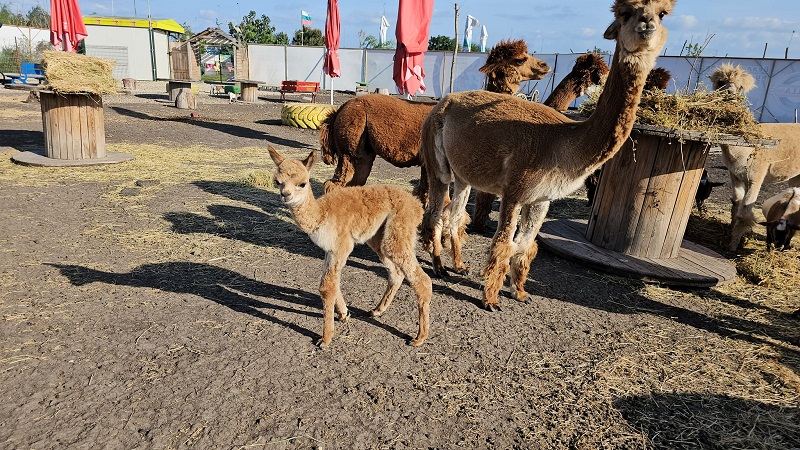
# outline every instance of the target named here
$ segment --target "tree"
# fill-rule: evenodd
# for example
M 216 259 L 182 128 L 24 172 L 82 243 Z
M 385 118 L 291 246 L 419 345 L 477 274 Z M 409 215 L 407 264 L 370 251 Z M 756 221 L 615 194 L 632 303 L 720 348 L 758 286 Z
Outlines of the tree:
M 275 34 L 276 28 L 271 25 L 271 18 L 262 14 L 260 18 L 256 17 L 256 12 L 251 10 L 248 15 L 244 16 L 241 22 L 235 26 L 232 22 L 228 22 L 229 34 L 240 42 L 245 44 L 249 43 L 266 44 L 278 44 L 278 37 L 283 33 Z
M 595 46 L 594 47 L 592 50 L 587 50 L 586 53 L 594 53 L 600 55 L 609 55 L 611 54 L 609 51 L 600 49 L 599 47 Z
M 363 48 L 368 49 L 372 48 L 377 49 L 392 49 L 396 47 L 395 42 L 391 40 L 388 40 L 382 44 L 380 44 L 379 39 L 372 35 L 368 35 L 362 30 L 358 31 L 359 41 L 359 48 Z
M 0 23 L 11 25 L 48 29 L 50 25 L 50 16 L 48 12 L 38 5 L 30 9 L 25 15 L 21 14 L 15 14 L 9 5 L 4 3 L 0 5 Z
M 455 46 L 456 44 L 455 39 L 446 36 L 440 35 L 429 38 L 428 51 L 451 51 L 455 50 Z
M 324 46 L 324 40 L 322 32 L 320 29 L 311 28 L 303 26 L 301 30 L 296 30 L 292 41 L 292 45 L 315 46 Z
M 25 17 L 20 14 L 15 14 L 7 4 L 2 4 L 0 7 L 0 23 L 11 25 L 24 25 Z

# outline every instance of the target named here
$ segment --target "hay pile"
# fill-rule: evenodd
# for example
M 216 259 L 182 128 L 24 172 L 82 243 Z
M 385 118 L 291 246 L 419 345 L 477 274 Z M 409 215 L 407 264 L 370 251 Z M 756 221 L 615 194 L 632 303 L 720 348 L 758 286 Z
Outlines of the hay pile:
M 713 135 L 722 134 L 736 135 L 749 139 L 763 138 L 762 133 L 748 106 L 747 99 L 743 95 L 720 91 L 710 91 L 702 84 L 693 91 L 688 93 L 679 91 L 674 94 L 668 94 L 660 90 L 644 90 L 637 114 L 637 124 L 650 125 L 674 129 L 703 132 Z M 590 94 L 589 98 L 580 106 L 579 111 L 582 115 L 589 116 L 594 112 L 602 90 L 598 89 Z
M 112 77 L 112 72 L 115 62 L 99 58 L 69 52 L 49 51 L 44 54 L 42 66 L 47 80 L 47 87 L 57 93 L 90 93 L 99 95 L 108 94 L 113 94 L 117 92 L 117 81 Z

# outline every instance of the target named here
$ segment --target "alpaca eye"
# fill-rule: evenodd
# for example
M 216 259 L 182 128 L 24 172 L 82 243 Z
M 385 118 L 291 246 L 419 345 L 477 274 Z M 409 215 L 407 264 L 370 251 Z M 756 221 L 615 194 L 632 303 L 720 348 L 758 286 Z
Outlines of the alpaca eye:
M 661 11 L 663 12 L 659 13 L 659 18 L 662 19 L 667 15 L 668 15 L 668 12 L 666 11 Z
M 527 60 L 526 58 L 520 58 L 515 61 L 516 65 L 520 65 L 524 64 Z
M 302 183 L 298 186 L 301 188 L 305 188 L 306 187 L 306 183 Z

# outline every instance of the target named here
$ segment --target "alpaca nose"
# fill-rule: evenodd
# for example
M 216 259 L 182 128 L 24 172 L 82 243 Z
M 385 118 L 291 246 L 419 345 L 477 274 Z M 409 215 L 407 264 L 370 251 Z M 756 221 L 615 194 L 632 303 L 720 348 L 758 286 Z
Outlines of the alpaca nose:
M 635 29 L 635 30 L 639 35 L 642 39 L 648 39 L 653 36 L 657 28 L 655 21 L 651 19 L 644 18 L 640 20 Z

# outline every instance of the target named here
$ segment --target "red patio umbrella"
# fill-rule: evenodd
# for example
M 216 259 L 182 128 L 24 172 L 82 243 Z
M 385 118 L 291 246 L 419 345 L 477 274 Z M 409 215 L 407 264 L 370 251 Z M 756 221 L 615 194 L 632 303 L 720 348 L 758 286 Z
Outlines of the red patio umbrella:
M 78 0 L 51 0 L 51 10 L 50 41 L 56 49 L 73 52 L 77 51 L 78 43 L 88 35 L 77 1 Z
M 331 77 L 340 77 L 340 66 L 338 54 L 340 38 L 340 21 L 338 4 L 338 0 L 328 0 L 327 9 L 327 14 L 325 26 L 325 46 L 327 50 L 325 56 L 323 71 Z
M 397 46 L 394 62 L 393 78 L 400 93 L 409 96 L 414 95 L 418 91 L 425 92 L 424 78 L 425 74 L 423 68 L 424 53 L 428 48 L 428 37 L 433 8 L 434 0 L 400 0 L 398 14 L 396 30 Z

